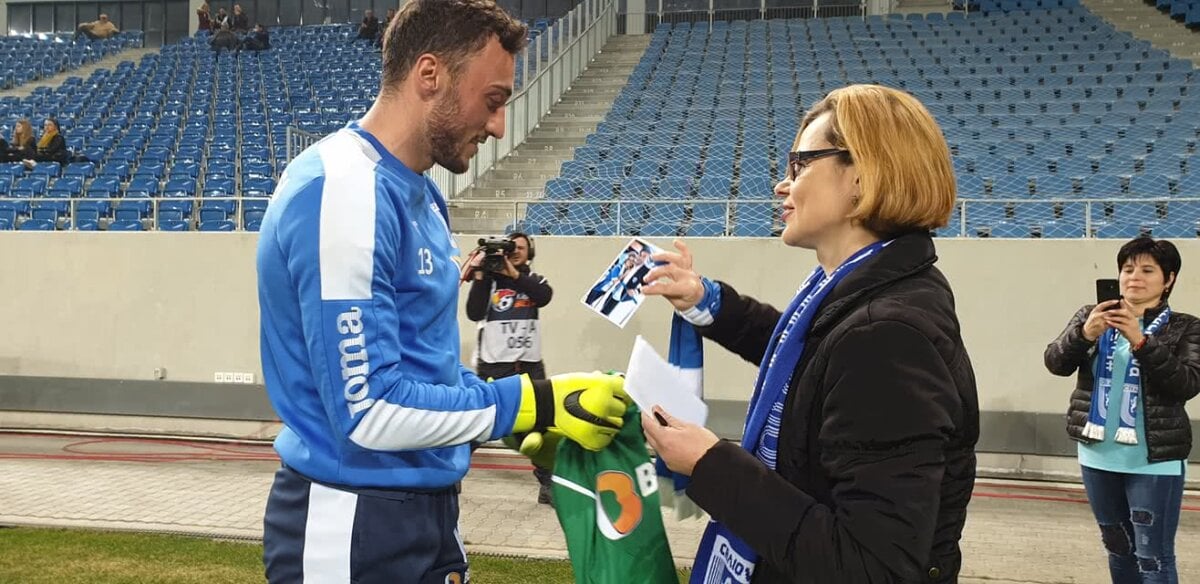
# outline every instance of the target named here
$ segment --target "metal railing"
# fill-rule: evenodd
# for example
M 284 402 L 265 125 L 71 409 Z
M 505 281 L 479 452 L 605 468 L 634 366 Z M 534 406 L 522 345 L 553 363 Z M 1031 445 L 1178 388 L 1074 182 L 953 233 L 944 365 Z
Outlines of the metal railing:
M 756 7 L 718 8 L 715 0 L 709 0 L 707 8 L 694 8 L 683 10 L 664 10 L 661 2 L 648 2 L 645 12 L 625 12 L 618 15 L 618 33 L 625 34 L 639 31 L 651 34 L 659 24 L 693 23 L 693 27 L 697 24 L 706 24 L 711 28 L 715 22 L 746 20 L 791 19 L 805 19 L 817 17 L 867 17 L 868 5 L 866 0 L 843 2 L 834 2 L 818 0 L 798 1 L 790 6 L 769 6 L 765 0 L 761 0 Z M 645 19 L 637 26 L 632 26 L 637 19 Z
M 685 234 L 704 236 L 772 236 L 783 226 L 779 220 L 779 199 L 648 199 L 632 200 L 590 199 L 553 200 L 528 197 L 524 199 L 452 199 L 451 210 L 470 208 L 474 220 L 498 221 L 539 234 L 597 235 L 646 234 L 668 235 Z M 1200 218 L 1200 198 L 1109 198 L 1101 199 L 1006 199 L 958 200 L 949 226 L 937 230 L 938 237 L 1003 237 L 1054 238 L 1127 237 L 1142 233 L 1163 237 L 1196 237 Z M 118 230 L 132 221 L 140 224 L 134 230 L 200 230 L 205 211 L 217 215 L 213 226 L 225 231 L 250 229 L 270 199 L 263 197 L 46 198 L 0 197 L 0 230 L 27 229 L 26 221 L 43 228 L 49 220 L 54 230 Z
M 293 126 L 286 127 L 286 159 L 289 163 L 305 149 L 319 141 L 323 136 L 303 130 Z
M 449 199 L 469 188 L 498 162 L 513 152 L 539 124 L 542 118 L 586 68 L 608 39 L 616 33 L 616 2 L 612 0 L 585 0 L 536 37 L 518 57 L 520 85 L 507 104 L 505 135 L 501 138 L 485 143 L 471 160 L 467 172 L 457 175 L 436 165 L 429 173 L 444 195 Z M 323 137 L 294 127 L 287 127 L 287 158 L 289 162 L 302 151 Z
M 429 173 L 447 198 L 457 195 L 470 187 L 499 161 L 514 151 L 538 125 L 543 117 L 584 70 L 610 37 L 616 34 L 616 2 L 612 0 L 583 0 L 579 5 L 534 39 L 521 58 L 523 84 L 508 102 L 504 137 L 484 144 L 473 158 L 466 173 L 456 175 L 437 165 Z M 536 64 L 535 76 L 530 79 L 530 61 Z
M 540 234 L 604 235 L 639 234 L 647 226 L 665 222 L 667 228 L 662 235 L 687 234 L 698 223 L 724 225 L 719 231 L 708 228 L 697 230 L 708 236 L 764 236 L 777 233 L 782 226 L 779 220 L 779 199 L 656 199 L 637 200 L 583 199 L 559 200 L 535 199 L 509 200 L 481 199 L 458 199 L 451 204 L 472 208 L 476 220 L 503 220 L 512 228 L 520 228 Z M 1161 237 L 1197 237 L 1200 226 L 1200 198 L 1106 198 L 1102 199 L 991 199 L 958 201 L 949 225 L 936 231 L 939 237 L 1044 238 L 1077 239 L 1099 237 L 1127 237 L 1132 230 Z M 722 212 L 718 215 L 711 212 L 719 205 Z
M 269 203 L 270 197 L 160 197 L 63 198 L 41 197 L 12 197 L 0 198 L 0 230 L 29 230 L 33 226 L 45 231 L 148 231 L 152 230 L 175 231 L 190 231 L 207 230 L 210 226 L 216 231 L 240 231 L 252 228 Z M 210 213 L 216 215 L 208 227 L 204 226 L 203 216 Z

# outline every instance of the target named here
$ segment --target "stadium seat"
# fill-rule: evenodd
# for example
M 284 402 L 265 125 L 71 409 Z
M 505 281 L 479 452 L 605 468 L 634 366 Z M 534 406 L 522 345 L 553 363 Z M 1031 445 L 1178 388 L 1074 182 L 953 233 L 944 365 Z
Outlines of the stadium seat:
M 32 218 L 24 221 L 19 225 L 19 230 L 24 231 L 53 231 L 56 229 L 55 222 L 47 219 L 38 219 Z
M 94 209 L 76 209 L 75 215 L 73 221 L 73 229 L 81 231 L 95 231 L 99 229 L 100 217 L 100 213 Z

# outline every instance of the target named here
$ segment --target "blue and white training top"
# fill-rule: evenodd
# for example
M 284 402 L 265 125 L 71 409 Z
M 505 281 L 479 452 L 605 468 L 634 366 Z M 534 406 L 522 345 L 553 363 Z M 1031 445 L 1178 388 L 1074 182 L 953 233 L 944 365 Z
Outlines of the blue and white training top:
M 449 229 L 445 202 L 433 181 L 405 167 L 372 136 L 354 123 L 307 149 L 287 167 L 262 223 L 257 255 L 263 369 L 268 395 L 284 426 L 274 445 L 284 464 L 316 481 L 353 487 L 435 489 L 454 485 L 468 470 L 471 442 L 495 439 L 511 433 L 521 395 L 517 376 L 488 384 L 460 365 L 457 315 L 458 269 L 452 258 L 459 253 Z

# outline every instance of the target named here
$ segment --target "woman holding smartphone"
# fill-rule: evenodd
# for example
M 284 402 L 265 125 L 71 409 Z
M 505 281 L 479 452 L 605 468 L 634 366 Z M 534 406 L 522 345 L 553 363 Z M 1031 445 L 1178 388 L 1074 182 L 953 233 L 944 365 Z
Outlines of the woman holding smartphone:
M 1182 265 L 1177 248 L 1167 241 L 1141 237 L 1122 245 L 1117 255 L 1119 298 L 1082 307 L 1043 355 L 1047 369 L 1056 376 L 1078 375 L 1068 412 L 1067 433 L 1076 440 L 1085 488 L 1108 555 L 1113 584 L 1178 584 L 1174 544 L 1180 514 L 1185 471 L 1192 438 L 1185 402 L 1200 393 L 1200 319 L 1171 309 L 1167 302 Z

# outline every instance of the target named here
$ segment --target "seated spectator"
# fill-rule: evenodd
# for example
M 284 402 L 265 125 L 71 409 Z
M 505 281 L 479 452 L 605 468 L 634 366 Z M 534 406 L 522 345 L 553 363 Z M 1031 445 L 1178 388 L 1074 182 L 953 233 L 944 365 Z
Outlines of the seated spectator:
M 203 2 L 196 12 L 198 20 L 198 25 L 197 30 L 200 31 L 208 32 L 212 30 L 212 24 L 210 8 L 207 2 Z
M 235 53 L 239 48 L 240 42 L 236 34 L 232 30 L 228 23 L 221 25 L 219 29 L 213 35 L 209 41 L 211 49 L 215 52 L 219 52 L 224 49 Z
M 81 36 L 85 36 L 91 40 L 101 40 L 111 38 L 117 35 L 119 31 L 113 22 L 111 22 L 107 14 L 100 14 L 97 21 L 80 24 L 74 36 L 76 40 Z
M 270 45 L 269 34 L 266 28 L 260 23 L 255 25 L 254 31 L 247 35 L 242 44 L 243 50 L 250 51 L 261 51 L 270 49 Z
M 231 27 L 235 33 L 247 33 L 250 29 L 247 15 L 244 12 L 240 4 L 235 4 L 233 8 L 233 13 L 231 21 Z
M 233 26 L 229 15 L 224 8 L 219 8 L 216 17 L 212 19 L 211 30 L 218 31 L 222 26 L 227 25 Z
M 65 139 L 61 134 L 58 122 L 53 118 L 47 118 L 44 123 L 43 134 L 37 143 L 36 151 L 33 158 L 37 162 L 57 162 L 61 164 L 67 164 L 69 157 L 69 153 Z
M 357 39 L 363 39 L 375 41 L 380 33 L 380 22 L 374 15 L 373 10 L 368 9 L 364 13 L 364 17 L 360 25 L 358 32 Z
M 34 158 L 36 151 L 31 123 L 26 119 L 20 119 L 14 127 L 11 142 L 7 143 L 0 155 L 3 162 L 17 162 Z
M 382 48 L 383 40 L 387 30 L 396 15 L 397 11 L 396 9 L 388 9 L 385 15 L 385 19 L 381 22 L 378 35 L 376 38 L 375 43 L 376 47 Z

